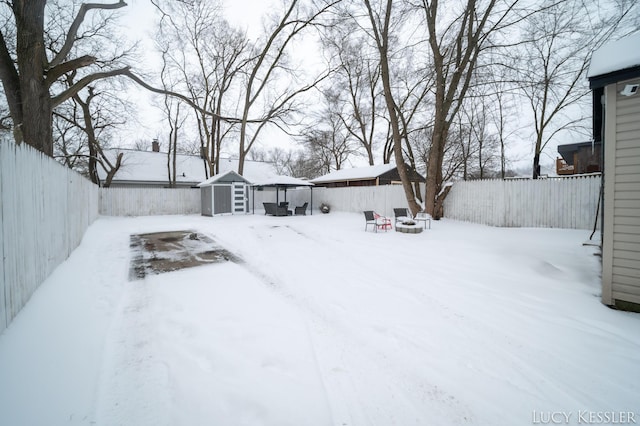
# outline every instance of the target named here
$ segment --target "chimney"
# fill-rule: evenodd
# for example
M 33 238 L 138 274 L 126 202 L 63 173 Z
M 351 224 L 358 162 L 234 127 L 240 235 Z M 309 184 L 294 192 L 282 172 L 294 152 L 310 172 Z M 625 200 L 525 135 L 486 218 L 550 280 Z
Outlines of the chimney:
M 152 142 L 152 151 L 155 152 L 159 152 L 159 143 L 157 139 L 154 139 Z

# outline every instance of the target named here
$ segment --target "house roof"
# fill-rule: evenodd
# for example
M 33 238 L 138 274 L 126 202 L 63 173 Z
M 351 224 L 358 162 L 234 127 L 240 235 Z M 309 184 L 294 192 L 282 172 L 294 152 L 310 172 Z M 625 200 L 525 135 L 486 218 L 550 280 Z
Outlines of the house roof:
M 640 32 L 604 45 L 593 52 L 590 63 L 587 75 L 590 81 L 591 89 L 600 87 L 640 75 L 640 49 L 637 48 L 640 44 Z
M 311 182 L 316 183 L 336 182 L 362 180 L 374 179 L 396 168 L 396 164 L 383 164 L 378 165 L 338 170 L 311 180 Z
M 168 182 L 167 159 L 167 153 L 148 151 L 142 151 L 126 149 L 110 149 L 103 152 L 113 163 L 119 152 L 123 153 L 122 167 L 114 175 L 113 182 L 140 183 L 156 183 L 160 184 Z M 180 154 L 176 155 L 176 183 L 194 186 L 207 179 L 204 162 L 200 156 Z M 253 161 L 245 161 L 243 175 L 249 182 L 263 180 L 276 174 L 274 167 L 269 163 Z M 235 159 L 220 159 L 220 175 L 231 170 L 237 171 L 239 162 Z M 106 179 L 106 173 L 99 167 L 98 174 L 101 180 Z

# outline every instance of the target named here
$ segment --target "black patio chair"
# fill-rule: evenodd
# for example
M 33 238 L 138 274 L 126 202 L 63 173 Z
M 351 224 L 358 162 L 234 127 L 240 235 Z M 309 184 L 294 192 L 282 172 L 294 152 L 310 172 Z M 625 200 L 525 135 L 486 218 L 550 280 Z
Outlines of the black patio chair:
M 306 211 L 308 204 L 308 202 L 306 202 L 301 206 L 296 206 L 295 209 L 295 215 L 306 215 Z
M 395 220 L 394 225 L 398 223 L 399 222 L 403 223 L 401 222 L 407 221 L 412 219 L 412 217 L 408 209 L 406 208 L 393 208 Z
M 275 203 L 268 203 L 264 202 L 263 205 L 265 210 L 265 214 L 267 215 L 280 216 L 286 216 L 291 215 L 291 211 L 286 208 L 285 206 L 281 206 Z

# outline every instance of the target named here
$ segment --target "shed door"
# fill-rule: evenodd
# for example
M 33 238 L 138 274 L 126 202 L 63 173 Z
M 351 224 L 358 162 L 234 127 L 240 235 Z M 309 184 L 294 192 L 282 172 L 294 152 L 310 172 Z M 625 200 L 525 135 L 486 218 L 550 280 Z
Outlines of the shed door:
M 231 201 L 232 194 L 231 187 L 227 185 L 213 185 L 213 213 L 215 214 L 232 213 L 232 199 Z
M 248 187 L 244 183 L 238 182 L 233 182 L 233 202 L 234 204 L 233 209 L 233 213 L 246 213 L 248 209 L 248 199 L 247 195 Z

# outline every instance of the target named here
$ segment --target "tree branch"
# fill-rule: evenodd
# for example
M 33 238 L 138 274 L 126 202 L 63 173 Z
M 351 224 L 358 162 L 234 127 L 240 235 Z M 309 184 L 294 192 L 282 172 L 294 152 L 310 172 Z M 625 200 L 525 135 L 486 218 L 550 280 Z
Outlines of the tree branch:
M 97 58 L 89 55 L 86 55 L 63 63 L 51 68 L 46 73 L 46 79 L 49 86 L 54 83 L 57 79 L 66 73 L 72 71 L 91 65 L 97 61 Z
M 189 98 L 181 94 L 172 91 L 156 88 L 146 83 L 139 77 L 132 73 L 129 67 L 128 67 L 121 70 L 121 72 L 117 75 L 122 75 L 131 79 L 139 85 L 148 90 L 154 93 L 171 96 L 179 99 L 185 102 L 190 106 L 201 113 L 218 119 L 228 123 L 241 123 L 242 119 L 230 117 L 222 116 L 204 109 L 196 104 Z M 264 119 L 247 119 L 246 123 L 262 123 Z
M 109 4 L 95 3 L 86 3 L 82 4 L 71 26 L 70 27 L 66 37 L 65 42 L 60 51 L 50 63 L 49 66 L 50 69 L 58 66 L 67 58 L 74 44 L 77 33 L 80 26 L 84 20 L 87 12 L 92 9 L 101 9 L 108 10 L 119 9 L 128 5 L 122 0 L 120 0 L 116 3 Z

